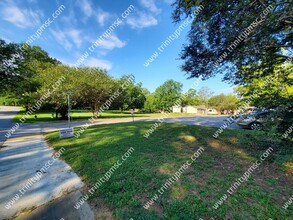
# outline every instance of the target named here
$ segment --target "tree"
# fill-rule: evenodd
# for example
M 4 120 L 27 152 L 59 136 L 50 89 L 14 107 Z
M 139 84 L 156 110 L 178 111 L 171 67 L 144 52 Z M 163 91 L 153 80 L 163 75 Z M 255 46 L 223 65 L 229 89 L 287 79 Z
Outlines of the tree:
M 51 58 L 44 50 L 37 46 L 32 47 L 26 44 L 17 44 L 11 43 L 7 44 L 5 41 L 0 39 L 0 63 L 1 67 L 0 72 L 0 79 L 3 84 L 0 88 L 0 92 L 4 93 L 3 90 L 12 97 L 15 97 L 19 99 L 20 103 L 25 104 L 27 111 L 30 104 L 35 97 L 37 91 L 40 86 L 40 80 L 38 76 L 38 70 L 43 68 L 47 68 L 47 64 L 54 65 L 60 64 L 60 62 L 55 59 Z
M 268 76 L 266 77 L 256 77 L 252 80 L 247 81 L 245 86 L 240 86 L 235 89 L 236 93 L 241 100 L 240 101 L 241 105 L 248 104 L 253 105 L 260 108 L 272 109 L 276 110 L 270 115 L 275 119 L 274 122 L 280 132 L 283 132 L 291 126 L 293 122 L 292 110 L 293 108 L 293 64 L 288 64 L 286 65 L 282 65 L 275 67 L 273 77 Z M 258 76 L 262 74 L 259 72 L 254 72 L 253 75 Z
M 79 102 L 84 102 L 85 105 L 89 106 L 92 110 L 93 114 L 98 111 L 102 104 L 106 102 L 115 91 L 115 83 L 113 79 L 103 70 L 96 68 L 78 68 L 79 80 L 74 90 L 78 90 L 78 98 Z
M 128 86 L 124 88 L 121 92 L 119 99 L 115 102 L 114 106 L 118 106 L 121 110 L 128 109 L 142 109 L 146 100 L 146 96 L 145 94 L 149 93 L 146 89 L 142 88 L 142 84 L 141 83 L 135 84 L 135 79 L 131 82 L 128 80 L 134 77 L 129 75 L 126 75 L 121 77 L 118 81 L 118 85 L 122 85 L 126 83 L 126 81 Z
M 27 111 L 31 101 L 36 98 L 35 95 L 41 84 L 41 80 L 38 75 L 39 71 L 42 69 L 47 69 L 47 70 L 53 66 L 61 63 L 57 60 L 50 57 L 47 52 L 43 50 L 37 46 L 31 46 L 23 44 L 20 44 L 20 51 L 21 61 L 18 65 L 18 71 L 20 75 L 20 78 L 16 88 L 13 88 L 13 92 L 17 97 L 21 97 L 20 101 L 26 105 Z M 56 80 L 55 78 L 52 82 Z
M 252 80 L 246 81 L 245 86 L 240 86 L 235 89 L 236 94 L 240 97 L 242 102 L 246 102 L 247 100 L 251 100 L 251 104 L 259 107 L 272 108 L 276 108 L 281 105 L 292 105 L 293 103 L 289 100 L 293 94 L 293 64 L 289 64 L 284 66 L 279 66 L 274 69 L 274 76 L 261 77 L 262 72 L 253 72 L 252 75 L 255 76 Z
M 146 96 L 146 100 L 145 102 L 144 109 L 149 112 L 154 112 L 156 109 L 155 101 L 155 97 L 154 94 L 149 94 L 151 95 Z
M 219 111 L 219 112 L 224 113 L 225 111 L 230 112 L 228 111 L 233 111 L 237 109 L 237 104 L 238 100 L 235 96 L 231 95 L 220 94 L 212 97 L 211 97 L 209 101 L 210 105 L 211 106 Z
M 155 103 L 156 109 L 165 110 L 166 110 L 172 107 L 176 101 L 180 98 L 182 90 L 183 85 L 180 83 L 173 80 L 166 80 L 168 81 L 164 82 L 161 86 L 156 89 L 154 93 Z
M 197 95 L 197 91 L 196 90 L 191 88 L 191 89 L 188 90 L 186 94 L 186 97 L 183 104 L 188 105 L 199 105 L 203 103 L 200 99 L 201 98 Z
M 18 66 L 21 60 L 21 58 L 19 54 L 19 47 L 18 45 L 13 43 L 9 43 L 7 44 L 4 40 L 0 39 L 0 80 L 1 84 L 0 89 L 0 93 L 5 92 L 3 91 L 11 90 L 11 88 L 15 88 L 17 87 L 17 83 L 21 81 L 20 75 L 18 71 Z
M 182 70 L 186 72 L 191 77 L 202 77 L 206 79 L 218 73 L 225 74 L 223 79 L 238 84 L 245 84 L 246 79 L 251 79 L 251 72 L 262 71 L 262 76 L 272 75 L 274 68 L 284 62 L 291 55 L 288 53 L 292 48 L 293 31 L 292 33 L 293 16 L 291 16 L 293 7 L 292 2 L 285 0 L 281 0 L 273 1 L 269 0 L 263 1 L 241 1 L 225 0 L 219 1 L 209 0 L 205 1 L 199 0 L 178 0 L 174 3 L 175 9 L 172 16 L 176 23 L 187 17 L 193 20 L 190 31 L 188 35 L 189 42 L 182 50 L 181 57 L 185 62 L 182 66 Z M 200 8 L 201 9 L 196 17 L 192 18 L 192 13 Z
M 58 65 L 53 67 L 47 66 L 49 67 L 39 71 L 39 75 L 42 80 L 41 88 L 38 90 L 38 94 L 44 94 L 49 88 L 52 92 L 46 101 L 51 105 L 51 107 L 55 110 L 56 114 L 60 113 L 63 119 L 67 116 L 67 96 L 63 93 L 69 91 L 75 93 L 71 97 L 73 107 L 78 104 L 84 106 L 90 107 L 93 113 L 97 112 L 99 109 L 109 98 L 116 90 L 116 85 L 114 79 L 108 75 L 105 71 L 97 68 L 86 68 L 88 67 L 75 68 L 63 65 Z M 52 90 L 52 85 L 54 88 L 54 83 L 59 77 L 64 77 L 61 83 Z
M 208 87 L 203 87 L 199 90 L 198 94 L 202 101 L 205 103 L 207 109 L 209 106 L 209 104 L 208 103 L 210 98 L 212 97 L 213 93 Z
M 140 82 L 138 85 L 132 84 L 127 87 L 126 92 L 126 103 L 129 109 L 142 109 L 146 100 L 146 98 L 143 91 L 142 86 L 141 88 L 142 84 Z
M 63 65 L 56 65 L 52 66 L 48 63 L 46 68 L 42 64 L 42 68 L 38 68 L 37 70 L 40 81 L 40 87 L 36 93 L 37 95 L 34 100 L 37 100 L 45 94 L 48 94 L 47 98 L 43 102 L 49 105 L 52 110 L 54 110 L 56 114 L 57 119 L 59 113 L 64 120 L 67 115 L 67 96 L 62 93 L 69 91 L 76 93 L 71 97 L 73 107 L 76 103 L 76 100 L 78 100 L 80 96 L 80 90 L 78 89 L 80 84 L 80 77 L 82 77 L 79 70 L 72 67 L 67 66 Z M 55 85 L 56 81 L 60 81 L 59 85 Z

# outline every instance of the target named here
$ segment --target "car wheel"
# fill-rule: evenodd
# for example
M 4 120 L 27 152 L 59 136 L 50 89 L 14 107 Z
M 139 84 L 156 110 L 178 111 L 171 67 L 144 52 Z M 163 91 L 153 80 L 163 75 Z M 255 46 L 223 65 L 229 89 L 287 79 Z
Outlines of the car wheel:
M 253 122 L 252 124 L 251 122 L 250 129 L 253 130 L 262 130 L 262 125 L 261 124 L 257 122 Z

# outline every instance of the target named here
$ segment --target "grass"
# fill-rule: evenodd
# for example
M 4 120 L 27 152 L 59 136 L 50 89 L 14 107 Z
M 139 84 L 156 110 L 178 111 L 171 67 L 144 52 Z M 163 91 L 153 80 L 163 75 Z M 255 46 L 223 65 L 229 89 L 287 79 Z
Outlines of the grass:
M 55 119 L 55 113 L 53 119 L 52 117 L 52 113 L 54 112 L 36 112 L 36 114 L 35 114 L 29 115 L 25 122 L 27 123 L 42 122 L 48 122 L 63 121 L 60 119 Z M 112 110 L 114 111 L 106 111 L 101 114 L 100 118 L 103 119 L 123 118 L 132 117 L 130 111 L 126 111 L 122 112 L 117 110 L 118 111 Z M 74 120 L 85 120 L 91 118 L 93 114 L 89 111 L 72 111 L 71 116 L 73 121 Z M 134 117 L 156 117 L 158 118 L 163 116 L 163 114 L 159 113 L 136 113 L 135 112 Z M 167 116 L 172 117 L 191 116 L 195 116 L 195 114 L 179 113 L 171 113 Z M 26 112 L 24 108 L 21 108 L 20 112 L 15 116 L 14 121 L 17 122 L 21 119 Z M 36 118 L 35 119 L 35 115 L 38 117 Z
M 14 106 L 15 103 L 18 103 L 19 100 L 15 98 L 12 98 L 8 96 L 0 96 L 0 106 L 6 104 L 4 105 L 9 105 Z
M 129 123 L 93 126 L 88 128 L 79 138 L 59 139 L 57 132 L 47 134 L 46 139 L 57 150 L 64 147 L 65 151 L 62 156 L 81 177 L 86 184 L 88 188 L 94 185 L 130 147 L 135 149 L 129 158 L 114 172 L 109 181 L 101 185 L 91 198 L 91 202 L 96 208 L 96 212 L 100 219 L 124 219 L 146 220 L 167 219 L 175 220 L 208 219 L 258 219 L 292 219 L 293 213 L 293 204 L 286 211 L 280 207 L 293 195 L 293 171 L 292 142 L 283 142 L 273 137 L 267 137 L 265 133 L 246 130 L 227 130 L 217 139 L 211 138 L 216 128 L 189 125 L 169 124 L 163 124 L 147 139 L 142 136 L 153 124 L 148 122 Z M 248 181 L 239 186 L 237 190 L 216 210 L 212 207 L 230 187 L 260 156 L 269 147 L 273 147 L 274 153 L 265 160 Z M 166 182 L 199 147 L 206 149 L 195 162 L 181 176 L 179 180 L 169 187 L 147 211 L 142 206 L 156 194 L 158 189 Z

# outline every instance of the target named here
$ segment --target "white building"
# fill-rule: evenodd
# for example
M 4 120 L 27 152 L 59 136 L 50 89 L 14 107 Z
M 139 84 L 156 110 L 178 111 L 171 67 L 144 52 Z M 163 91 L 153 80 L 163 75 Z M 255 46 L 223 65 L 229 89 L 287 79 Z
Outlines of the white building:
M 172 112 L 175 113 L 181 113 L 181 106 L 173 106 L 172 108 Z
M 183 108 L 183 112 L 186 113 L 197 113 L 197 108 L 194 106 L 186 106 L 184 107 Z

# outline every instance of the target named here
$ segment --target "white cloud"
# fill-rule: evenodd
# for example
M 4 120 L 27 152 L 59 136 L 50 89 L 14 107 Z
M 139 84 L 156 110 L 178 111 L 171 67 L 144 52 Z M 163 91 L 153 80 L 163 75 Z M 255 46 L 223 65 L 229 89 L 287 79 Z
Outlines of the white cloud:
M 87 59 L 84 63 L 85 66 L 95 67 L 99 67 L 99 68 L 108 70 L 112 69 L 112 65 L 110 61 L 94 58 L 91 58 Z
M 93 9 L 90 1 L 86 0 L 79 0 L 78 3 L 78 4 L 82 11 L 86 16 L 87 17 L 88 17 L 92 16 L 93 12 Z
M 80 35 L 81 33 L 81 31 L 74 29 L 72 29 L 66 32 L 66 33 L 72 40 L 76 45 L 78 47 L 80 47 L 81 46 L 83 42 Z
M 106 12 L 101 9 L 100 8 L 96 14 L 96 18 L 98 23 L 102 26 L 104 26 L 105 23 L 107 19 L 111 17 L 110 14 L 111 13 Z
M 61 31 L 57 31 L 51 30 L 52 35 L 53 35 L 57 42 L 63 46 L 64 46 L 64 48 L 68 50 L 69 49 L 71 49 L 73 45 L 72 44 L 68 39 L 66 35 L 67 34 Z
M 157 25 L 158 23 L 157 19 L 152 16 L 152 15 L 141 12 L 139 12 L 137 16 L 131 16 L 127 18 L 126 23 L 129 25 L 133 28 L 143 28 Z
M 83 39 L 81 36 L 81 31 L 76 29 L 71 29 L 69 30 L 64 31 L 58 30 L 51 30 L 52 35 L 53 35 L 57 42 L 63 46 L 64 46 L 64 48 L 68 50 L 72 48 L 73 46 L 74 45 L 79 48 L 82 44 L 83 43 Z
M 61 18 L 61 19 L 66 25 L 71 26 L 75 26 L 76 22 L 77 24 L 77 20 L 74 10 L 71 8 L 68 9 L 68 14 L 66 15 L 63 14 Z
M 105 11 L 98 7 L 94 9 L 90 0 L 79 0 L 78 3 L 78 5 L 82 12 L 83 12 L 85 16 L 86 17 L 82 19 L 85 23 L 87 19 L 92 16 L 95 17 L 99 25 L 104 26 L 107 19 L 111 17 L 111 14 Z
M 121 41 L 116 35 L 112 34 L 109 38 L 105 40 L 99 41 L 98 42 L 99 47 L 106 49 L 111 50 L 115 48 L 121 48 L 125 46 L 126 44 L 126 42 Z
M 8 3 L 6 4 L 1 6 L 5 5 L 4 6 L 1 11 L 1 16 L 2 14 L 3 19 L 21 28 L 34 27 L 41 24 L 41 22 L 40 18 L 43 17 L 43 12 L 39 10 L 26 9 L 22 9 L 14 5 Z
M 146 8 L 150 11 L 157 14 L 161 12 L 161 9 L 158 8 L 155 3 L 154 0 L 140 0 L 140 3 Z

